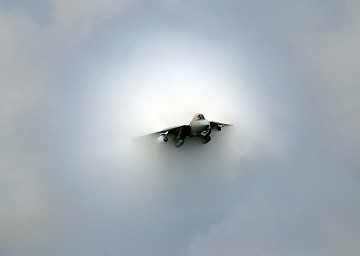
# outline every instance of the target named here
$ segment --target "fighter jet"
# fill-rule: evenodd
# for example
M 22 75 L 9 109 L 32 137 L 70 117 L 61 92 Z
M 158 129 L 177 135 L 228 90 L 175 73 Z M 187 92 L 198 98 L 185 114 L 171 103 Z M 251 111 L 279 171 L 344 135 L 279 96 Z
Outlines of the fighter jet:
M 220 132 L 222 128 L 226 126 L 230 126 L 231 125 L 214 121 L 210 121 L 206 120 L 203 114 L 198 113 L 194 115 L 194 116 L 188 125 L 182 125 L 170 127 L 157 132 L 151 134 L 159 134 L 163 139 L 166 143 L 169 139 L 169 135 L 171 137 L 176 147 L 179 147 L 183 145 L 186 138 L 189 137 L 196 137 L 200 138 L 203 144 L 208 143 L 211 139 L 211 133 L 213 129 L 215 129 Z

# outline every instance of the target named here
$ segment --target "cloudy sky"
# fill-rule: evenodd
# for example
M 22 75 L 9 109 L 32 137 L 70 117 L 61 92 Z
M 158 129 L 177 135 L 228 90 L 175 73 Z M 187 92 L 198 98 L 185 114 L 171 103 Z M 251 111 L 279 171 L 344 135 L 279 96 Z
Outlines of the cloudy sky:
M 191 256 L 206 255 L 360 255 L 360 72 L 360 3 L 354 0 L 340 1 L 260 1 L 112 0 L 65 0 L 17 1 L 2 0 L 0 7 L 0 254 L 6 256 L 29 255 L 157 255 Z M 189 139 L 180 149 L 153 139 L 139 140 L 133 138 L 174 125 L 188 123 L 196 112 L 202 112 L 207 119 L 233 123 L 233 127 L 214 134 L 211 143 L 204 145 Z

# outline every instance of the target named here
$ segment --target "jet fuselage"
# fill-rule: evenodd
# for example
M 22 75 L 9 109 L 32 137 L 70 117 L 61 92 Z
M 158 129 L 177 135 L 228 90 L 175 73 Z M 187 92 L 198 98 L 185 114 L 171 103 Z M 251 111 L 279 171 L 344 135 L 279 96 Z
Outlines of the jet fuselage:
M 191 126 L 190 136 L 204 136 L 208 134 L 210 130 L 210 123 L 209 121 L 205 119 L 200 119 L 202 120 L 192 120 L 189 125 Z

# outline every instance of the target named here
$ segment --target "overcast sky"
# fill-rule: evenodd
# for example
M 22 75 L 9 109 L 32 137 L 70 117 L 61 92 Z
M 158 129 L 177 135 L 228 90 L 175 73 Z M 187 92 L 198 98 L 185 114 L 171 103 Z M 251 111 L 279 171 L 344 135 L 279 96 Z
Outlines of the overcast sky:
M 306 255 L 327 256 L 360 254 L 360 22 L 360 1 L 256 1 L 114 0 L 64 0 L 18 1 L 2 0 L 0 7 L 0 255 L 8 256 L 27 255 L 97 255 L 101 256 L 124 255 L 176 256 L 223 255 Z M 133 138 L 174 125 L 188 123 L 197 111 L 210 120 L 233 123 L 233 126 L 213 135 L 212 141 L 205 146 L 189 138 L 180 149 L 155 139 L 137 140 Z

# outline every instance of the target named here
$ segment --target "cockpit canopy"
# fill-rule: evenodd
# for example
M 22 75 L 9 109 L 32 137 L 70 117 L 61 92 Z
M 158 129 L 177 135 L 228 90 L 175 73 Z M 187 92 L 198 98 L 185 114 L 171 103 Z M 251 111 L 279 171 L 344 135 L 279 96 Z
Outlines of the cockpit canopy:
M 204 120 L 205 118 L 203 114 L 198 113 L 194 115 L 193 120 Z

